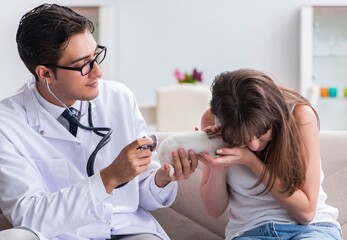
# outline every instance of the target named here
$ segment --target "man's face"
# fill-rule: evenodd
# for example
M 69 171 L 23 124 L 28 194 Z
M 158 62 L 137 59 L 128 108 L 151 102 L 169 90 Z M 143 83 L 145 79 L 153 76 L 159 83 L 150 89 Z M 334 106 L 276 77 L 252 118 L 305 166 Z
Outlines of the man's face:
M 70 106 L 77 100 L 92 100 L 99 94 L 98 81 L 102 75 L 102 71 L 96 62 L 94 62 L 93 68 L 90 73 L 84 76 L 81 75 L 81 72 L 77 71 L 57 68 L 56 73 L 49 85 L 51 90 L 68 106 Z M 80 67 L 86 63 L 94 59 L 97 52 L 97 45 L 91 33 L 86 32 L 72 36 L 66 48 L 63 50 L 61 58 L 56 65 L 70 67 Z M 50 97 L 52 103 L 58 104 L 56 100 Z

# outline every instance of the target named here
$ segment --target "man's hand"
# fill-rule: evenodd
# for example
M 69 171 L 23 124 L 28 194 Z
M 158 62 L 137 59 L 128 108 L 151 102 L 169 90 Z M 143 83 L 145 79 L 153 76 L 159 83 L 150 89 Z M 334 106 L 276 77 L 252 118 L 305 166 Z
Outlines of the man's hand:
M 131 180 L 143 172 L 147 170 L 149 165 L 151 161 L 151 151 L 148 149 L 139 150 L 140 146 L 147 145 L 154 143 L 151 138 L 142 138 L 134 141 L 128 145 L 124 147 L 120 153 L 114 161 L 108 166 L 100 171 L 101 177 L 106 189 L 107 193 L 111 193 L 113 189 L 121 184 L 125 183 Z
M 166 186 L 169 182 L 174 181 L 178 181 L 188 179 L 193 172 L 194 172 L 198 165 L 198 161 L 196 153 L 192 150 L 188 150 L 188 156 L 182 147 L 177 151 L 172 152 L 173 166 L 167 163 L 165 163 L 163 167 L 158 170 L 155 177 L 155 182 L 158 187 L 162 187 Z M 172 166 L 174 169 L 174 174 L 170 174 Z

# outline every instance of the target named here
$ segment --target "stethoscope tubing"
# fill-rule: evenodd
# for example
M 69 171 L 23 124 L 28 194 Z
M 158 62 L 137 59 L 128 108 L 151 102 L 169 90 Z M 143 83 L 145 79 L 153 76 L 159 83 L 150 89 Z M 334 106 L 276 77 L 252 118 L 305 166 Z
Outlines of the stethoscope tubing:
M 111 128 L 105 127 L 94 127 L 92 117 L 92 109 L 91 104 L 92 103 L 88 102 L 89 106 L 88 107 L 88 121 L 89 127 L 84 125 L 78 121 L 76 115 L 72 113 L 72 118 L 75 123 L 81 128 L 85 130 L 93 131 L 93 132 L 101 137 L 102 137 L 100 141 L 96 146 L 94 150 L 90 156 L 89 157 L 87 163 L 87 173 L 89 177 L 93 176 L 94 174 L 94 167 L 95 159 L 97 154 L 100 150 L 102 148 L 111 140 L 111 135 L 113 131 Z
M 73 120 L 78 126 L 79 127 L 85 130 L 89 130 L 102 137 L 102 138 L 90 156 L 87 163 L 87 173 L 89 177 L 93 175 L 94 175 L 94 166 L 95 158 L 99 150 L 107 144 L 111 139 L 111 135 L 113 131 L 111 128 L 105 127 L 94 127 L 92 120 L 92 115 L 91 104 L 89 101 L 88 112 L 88 122 L 89 126 L 86 126 L 82 124 L 77 120 L 77 116 L 70 111 L 69 112 Z
M 94 150 L 89 157 L 87 162 L 86 169 L 88 176 L 90 177 L 94 175 L 94 167 L 95 159 L 97 154 L 111 139 L 111 135 L 114 131 L 110 128 L 106 127 L 94 127 L 92 120 L 92 109 L 91 104 L 89 101 L 88 112 L 88 122 L 89 126 L 86 126 L 82 124 L 77 120 L 77 116 L 70 111 L 68 111 L 71 116 L 73 120 L 78 126 L 79 127 L 85 130 L 89 130 L 102 137 L 102 138 L 97 145 Z M 119 188 L 127 184 L 127 182 L 117 186 L 116 188 Z
M 67 110 L 72 119 L 78 126 L 79 127 L 83 129 L 92 131 L 96 134 L 102 137 L 102 138 L 88 159 L 86 169 L 89 178 L 90 177 L 95 174 L 94 173 L 94 165 L 96 156 L 100 149 L 106 145 L 111 139 L 111 135 L 113 131 L 111 128 L 105 127 L 95 127 L 93 126 L 92 117 L 92 109 L 91 104 L 88 100 L 89 107 L 88 105 L 88 121 L 89 127 L 82 124 L 78 121 L 77 117 L 66 105 L 59 97 L 55 95 L 55 93 L 51 90 L 49 86 L 48 80 L 46 77 L 45 82 L 47 89 L 52 96 Z M 119 188 L 127 184 L 127 182 L 117 186 L 116 188 Z M 107 133 L 102 133 L 105 132 Z

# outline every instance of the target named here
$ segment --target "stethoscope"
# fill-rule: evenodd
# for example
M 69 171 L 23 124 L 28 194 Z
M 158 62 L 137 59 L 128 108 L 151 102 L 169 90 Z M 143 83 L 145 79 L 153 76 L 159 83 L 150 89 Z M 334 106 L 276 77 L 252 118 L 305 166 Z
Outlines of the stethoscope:
M 57 97 L 50 88 L 47 79 L 45 79 L 46 86 L 50 94 L 67 110 L 72 119 L 79 127 L 83 129 L 92 131 L 96 134 L 102 137 L 102 138 L 97 145 L 94 150 L 89 157 L 87 163 L 86 170 L 89 178 L 94 174 L 94 165 L 96 156 L 100 149 L 104 147 L 111 139 L 111 135 L 113 131 L 110 127 L 94 127 L 92 120 L 92 111 L 91 102 L 88 101 L 88 121 L 89 127 L 82 124 L 77 120 L 78 116 L 69 109 L 66 104 Z M 157 136 L 153 135 L 149 137 L 151 137 L 154 143 L 140 146 L 138 150 L 148 149 L 152 151 L 156 149 L 158 142 Z M 129 182 L 124 183 L 119 185 L 115 188 L 119 188 L 127 184 Z

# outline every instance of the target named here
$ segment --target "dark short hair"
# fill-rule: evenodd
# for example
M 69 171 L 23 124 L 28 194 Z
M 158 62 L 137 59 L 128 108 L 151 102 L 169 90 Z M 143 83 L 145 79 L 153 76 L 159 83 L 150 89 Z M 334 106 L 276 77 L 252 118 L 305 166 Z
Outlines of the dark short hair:
M 43 4 L 24 14 L 20 21 L 16 36 L 17 47 L 20 57 L 30 72 L 37 78 L 35 71 L 36 66 L 42 64 L 56 64 L 61 57 L 61 53 L 67 45 L 71 37 L 76 34 L 81 33 L 87 30 L 93 34 L 94 26 L 92 22 L 69 8 L 55 4 Z

